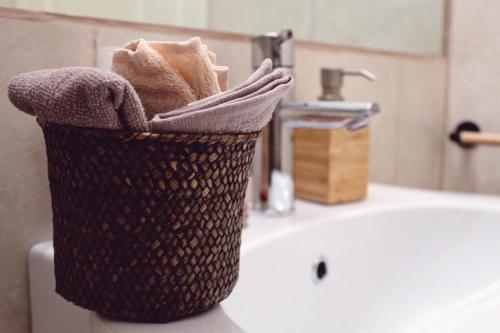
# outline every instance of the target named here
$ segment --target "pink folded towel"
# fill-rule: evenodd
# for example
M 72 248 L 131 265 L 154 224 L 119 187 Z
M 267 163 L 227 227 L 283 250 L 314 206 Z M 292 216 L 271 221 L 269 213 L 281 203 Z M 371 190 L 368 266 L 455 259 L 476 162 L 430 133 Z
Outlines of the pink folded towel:
M 129 80 L 136 90 L 145 108 L 147 118 L 151 119 L 155 114 L 167 112 L 184 106 L 190 103 L 223 91 L 227 86 L 227 67 L 215 65 L 216 57 L 199 38 L 193 38 L 185 42 L 159 42 L 140 40 L 133 41 L 116 50 L 113 56 L 112 70 Z
M 194 102 L 183 108 L 173 111 L 156 115 L 151 121 L 150 125 L 153 132 L 182 132 L 205 133 L 232 133 L 260 131 L 270 120 L 275 109 L 280 100 L 292 90 L 294 83 L 294 79 L 279 69 L 272 71 L 272 62 L 266 59 L 255 73 L 251 75 L 247 81 L 231 90 Z
M 68 68 L 42 70 L 21 74 L 13 78 L 9 85 L 8 94 L 10 100 L 19 110 L 35 116 L 42 122 L 50 122 L 85 127 L 113 129 L 128 129 L 136 131 L 149 131 L 150 129 L 139 98 L 130 83 L 119 75 L 109 71 L 87 67 L 66 67 Z

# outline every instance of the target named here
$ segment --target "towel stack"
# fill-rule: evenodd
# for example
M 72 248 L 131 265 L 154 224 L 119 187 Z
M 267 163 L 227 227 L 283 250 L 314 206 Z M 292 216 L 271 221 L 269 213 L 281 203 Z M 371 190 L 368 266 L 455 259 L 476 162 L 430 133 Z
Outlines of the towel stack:
M 73 67 L 38 71 L 22 74 L 14 78 L 9 85 L 9 99 L 20 110 L 36 116 L 41 121 L 85 127 L 132 130 L 145 132 L 224 133 L 240 133 L 260 131 L 270 119 L 277 104 L 293 87 L 293 78 L 280 70 L 272 70 L 271 60 L 264 61 L 258 70 L 251 75 L 247 81 L 232 89 L 227 90 L 228 67 L 216 65 L 216 57 L 198 37 L 181 43 L 149 42 L 142 40 L 133 41 L 116 50 L 113 57 L 113 72 L 85 67 Z

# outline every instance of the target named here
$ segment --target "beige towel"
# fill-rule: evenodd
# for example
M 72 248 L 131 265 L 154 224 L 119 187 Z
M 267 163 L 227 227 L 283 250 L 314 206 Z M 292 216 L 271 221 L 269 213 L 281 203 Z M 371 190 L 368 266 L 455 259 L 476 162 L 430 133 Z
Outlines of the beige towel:
M 227 85 L 227 68 L 215 65 L 215 57 L 202 42 L 199 38 L 193 38 L 187 41 L 179 43 L 171 42 L 147 42 L 142 39 L 128 43 L 114 53 L 112 67 L 114 71 L 129 80 L 136 90 L 144 106 L 147 118 L 151 119 L 155 114 L 166 112 L 182 107 L 192 102 L 221 92 Z
M 130 83 L 119 75 L 109 71 L 87 67 L 68 67 L 58 69 L 42 70 L 21 74 L 15 77 L 9 84 L 8 93 L 9 98 L 14 105 L 22 111 L 35 116 L 42 122 L 49 122 L 84 127 L 114 129 L 128 129 L 136 131 L 150 131 L 140 100 Z

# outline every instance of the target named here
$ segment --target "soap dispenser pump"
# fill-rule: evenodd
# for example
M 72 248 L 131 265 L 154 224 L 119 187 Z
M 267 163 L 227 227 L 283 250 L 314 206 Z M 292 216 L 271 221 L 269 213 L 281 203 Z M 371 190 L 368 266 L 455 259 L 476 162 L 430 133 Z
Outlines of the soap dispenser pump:
M 376 78 L 375 75 L 366 70 L 349 70 L 341 68 L 321 68 L 321 84 L 323 90 L 321 96 L 317 99 L 325 101 L 343 101 L 344 99 L 341 93 L 341 89 L 343 85 L 344 76 L 348 75 L 355 76 L 361 76 L 371 81 L 375 81 Z

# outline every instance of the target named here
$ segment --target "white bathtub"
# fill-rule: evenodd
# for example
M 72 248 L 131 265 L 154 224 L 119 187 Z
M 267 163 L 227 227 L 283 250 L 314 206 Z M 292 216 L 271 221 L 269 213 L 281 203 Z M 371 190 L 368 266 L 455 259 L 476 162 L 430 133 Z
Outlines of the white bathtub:
M 384 333 L 399 332 L 500 332 L 500 199 L 485 196 L 457 195 L 374 185 L 370 187 L 369 199 L 361 203 L 327 207 L 298 201 L 294 215 L 279 218 L 260 215 L 254 215 L 243 235 L 240 278 L 232 295 L 219 306 L 203 315 L 170 324 L 136 324 L 111 322 L 92 314 L 92 325 L 95 333 L 108 332 L 124 333 L 141 332 L 241 332 L 256 333 L 301 332 Z M 327 271 L 321 280 L 318 276 L 318 266 Z

